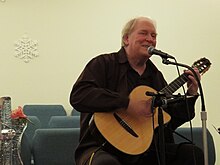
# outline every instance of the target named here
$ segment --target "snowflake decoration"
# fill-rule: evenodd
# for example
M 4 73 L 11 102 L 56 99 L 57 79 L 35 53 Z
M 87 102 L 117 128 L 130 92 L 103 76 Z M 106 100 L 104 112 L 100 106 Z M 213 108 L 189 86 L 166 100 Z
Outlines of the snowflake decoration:
M 23 37 L 16 42 L 15 43 L 15 57 L 22 59 L 26 63 L 30 62 L 30 60 L 34 59 L 32 58 L 38 57 L 38 53 L 37 48 L 38 44 L 37 41 L 34 41 L 30 39 L 27 35 L 24 35 Z

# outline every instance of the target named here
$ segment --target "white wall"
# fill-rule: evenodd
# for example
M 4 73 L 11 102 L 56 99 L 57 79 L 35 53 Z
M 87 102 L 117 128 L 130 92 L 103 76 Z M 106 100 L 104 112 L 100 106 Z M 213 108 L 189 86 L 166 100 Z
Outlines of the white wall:
M 158 43 L 157 48 L 167 52 L 175 56 L 179 62 L 190 65 L 196 60 L 202 57 L 208 58 L 213 63 L 210 69 L 202 78 L 202 85 L 205 97 L 206 109 L 208 113 L 207 125 L 214 137 L 218 155 L 220 151 L 220 138 L 212 126 L 220 127 L 218 104 L 218 94 L 220 93 L 219 80 L 220 60 L 220 35 L 219 31 L 220 27 L 220 0 L 153 0 L 137 0 L 133 1 L 121 0 L 110 0 L 112 1 L 96 0 L 91 1 L 81 0 L 5 0 L 5 2 L 0 1 L 0 55 L 1 59 L 0 72 L 1 77 L 0 84 L 0 96 L 11 96 L 13 108 L 15 108 L 19 105 L 41 103 L 63 104 L 68 112 L 72 109 L 68 101 L 70 92 L 73 84 L 87 62 L 93 57 L 101 53 L 116 51 L 120 48 L 120 41 L 121 29 L 127 20 L 136 16 L 149 16 L 157 21 L 158 29 Z M 32 40 L 38 43 L 37 50 L 40 56 L 27 63 L 20 59 L 15 57 L 15 48 L 14 43 L 23 37 L 25 34 Z M 176 78 L 177 74 L 175 67 L 162 65 L 160 57 L 153 57 L 152 59 L 163 72 L 168 82 Z M 196 106 L 197 116 L 193 121 L 193 126 L 201 126 L 201 121 L 200 116 L 201 106 L 199 99 Z M 220 164 L 218 159 L 216 164 Z

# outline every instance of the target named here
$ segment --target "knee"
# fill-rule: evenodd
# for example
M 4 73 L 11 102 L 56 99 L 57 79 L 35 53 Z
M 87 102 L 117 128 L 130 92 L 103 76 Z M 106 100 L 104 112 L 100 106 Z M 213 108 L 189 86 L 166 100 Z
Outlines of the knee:
M 185 154 L 184 159 L 185 157 L 187 161 L 190 162 L 190 160 L 193 164 L 197 165 L 201 165 L 204 164 L 204 153 L 202 149 L 194 145 L 186 145 L 185 148 L 186 146 L 185 150 L 186 149 L 184 153 Z
M 118 158 L 104 151 L 98 151 L 90 161 L 89 165 L 121 165 L 118 159 L 116 159 Z

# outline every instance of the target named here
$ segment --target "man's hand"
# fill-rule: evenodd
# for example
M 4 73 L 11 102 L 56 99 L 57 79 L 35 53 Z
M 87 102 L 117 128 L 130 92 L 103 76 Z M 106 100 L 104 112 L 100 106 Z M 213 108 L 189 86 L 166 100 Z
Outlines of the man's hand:
M 128 113 L 135 117 L 135 116 L 139 117 L 137 116 L 143 116 L 148 117 L 152 116 L 151 108 L 152 102 L 152 98 L 151 98 L 147 100 L 140 100 L 130 99 L 129 104 L 127 110 Z
M 188 70 L 184 71 L 184 72 L 189 75 L 188 76 L 189 79 L 187 83 L 188 90 L 187 91 L 188 94 L 194 96 L 192 95 L 197 95 L 198 93 L 198 83 L 195 77 L 194 78 L 194 74 L 189 70 Z M 200 81 L 201 77 L 201 76 L 198 69 L 196 68 L 194 68 L 194 70 L 196 73 Z

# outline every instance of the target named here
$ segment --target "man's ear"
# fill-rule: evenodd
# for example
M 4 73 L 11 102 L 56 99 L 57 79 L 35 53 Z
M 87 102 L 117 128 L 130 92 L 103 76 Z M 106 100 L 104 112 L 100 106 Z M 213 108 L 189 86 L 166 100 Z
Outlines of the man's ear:
M 123 38 L 124 45 L 127 46 L 129 43 L 128 39 L 128 35 L 125 35 Z

